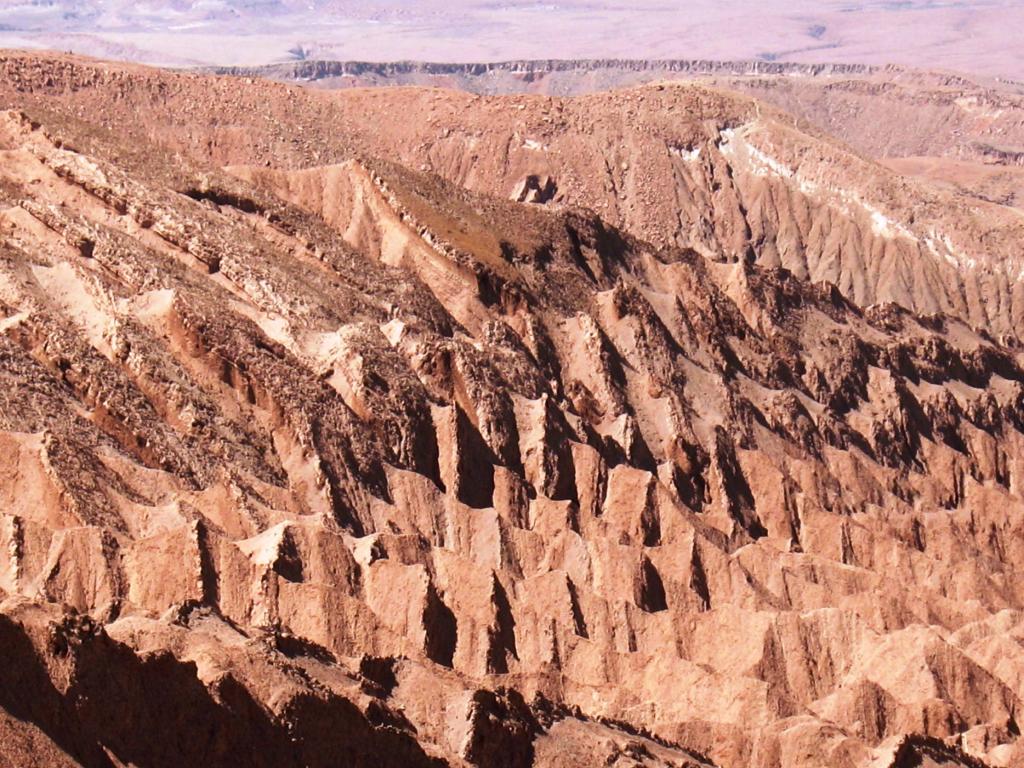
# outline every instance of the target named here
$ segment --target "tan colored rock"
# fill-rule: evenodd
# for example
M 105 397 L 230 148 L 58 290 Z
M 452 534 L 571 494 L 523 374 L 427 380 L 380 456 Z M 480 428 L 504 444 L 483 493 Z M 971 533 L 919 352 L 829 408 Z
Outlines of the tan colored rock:
M 433 92 L 358 93 L 342 99 L 232 81 L 240 105 L 273 94 L 245 138 L 211 129 L 202 115 L 227 96 L 225 81 L 21 55 L 3 57 L 20 108 L 0 120 L 0 650 L 0 754 L 16 762 L 35 750 L 56 765 L 267 764 L 440 765 L 870 766 L 1016 764 L 1024 686 L 1021 474 L 1024 469 L 1024 366 L 1019 349 L 982 329 L 1014 326 L 1012 259 L 999 250 L 1016 230 L 995 216 L 991 243 L 971 215 L 945 210 L 977 248 L 989 245 L 997 277 L 918 258 L 899 216 L 916 192 L 839 147 L 741 99 L 698 88 L 654 89 L 570 101 L 533 98 L 510 118 L 508 103 Z M 278 167 L 222 173 L 209 163 L 278 157 L 272 136 L 298 136 L 277 111 L 290 99 L 299 122 L 347 114 L 356 127 L 411 105 L 459 126 L 489 125 L 474 167 L 454 131 L 427 155 L 455 184 L 387 161 L 341 156 L 340 139 L 320 135 L 335 164 L 296 172 L 285 148 Z M 467 191 L 504 183 L 523 168 L 492 168 L 491 146 L 507 121 L 547 119 L 568 160 L 557 170 L 559 205 L 540 207 Z M 168 125 L 144 143 L 135 125 L 108 131 L 67 111 L 107 92 L 115 116 L 127 104 L 151 92 L 158 113 L 176 98 L 199 134 L 213 130 L 227 143 L 203 149 Z M 640 118 L 703 151 L 700 168 L 679 154 L 656 155 L 635 128 Z M 660 225 L 635 206 L 655 193 L 681 207 Z M 413 118 L 386 138 L 406 160 L 421 127 Z M 882 222 L 864 204 L 877 191 L 895 194 Z M 905 305 L 858 306 L 888 290 Z M 53 93 L 50 77 L 90 90 Z M 660 171 L 679 173 L 682 186 L 662 187 Z M 31 120 L 44 93 L 54 110 Z M 703 210 L 703 224 L 677 214 Z

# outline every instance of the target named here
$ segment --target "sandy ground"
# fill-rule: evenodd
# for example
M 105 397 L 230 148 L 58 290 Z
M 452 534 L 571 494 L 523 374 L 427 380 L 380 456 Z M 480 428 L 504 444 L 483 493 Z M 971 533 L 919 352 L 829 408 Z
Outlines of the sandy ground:
M 48 6 L 13 3 L 0 4 L 0 46 L 50 48 L 159 64 L 256 65 L 303 57 L 369 60 L 491 61 L 513 58 L 696 58 L 888 63 L 1024 78 L 1024 49 L 1015 44 L 1016 31 L 1024 27 L 1024 4 L 1016 0 L 967 0 L 949 3 L 914 0 L 903 2 L 778 0 L 729 2 L 651 0 L 642 6 L 606 0 L 563 2 L 484 2 L 480 0 L 405 3 L 279 0 L 258 5 L 228 0 L 218 3 L 164 0 L 139 6 L 133 3 L 62 0 Z

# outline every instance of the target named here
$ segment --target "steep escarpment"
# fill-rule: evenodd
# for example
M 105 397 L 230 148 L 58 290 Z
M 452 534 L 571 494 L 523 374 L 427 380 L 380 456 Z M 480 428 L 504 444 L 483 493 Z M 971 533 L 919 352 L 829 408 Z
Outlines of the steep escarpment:
M 622 218 L 629 205 L 567 205 L 595 188 L 568 149 L 590 162 L 588 144 L 560 144 L 599 103 L 478 103 L 477 161 L 466 155 L 457 104 L 439 95 L 433 123 L 455 126 L 419 157 L 460 183 L 358 152 L 306 171 L 242 162 L 223 173 L 195 148 L 167 154 L 132 125 L 123 138 L 67 111 L 73 92 L 46 113 L 31 93 L 0 121 L 0 463 L 0 643 L 7 659 L 0 696 L 0 730 L 18 762 L 37 749 L 58 764 L 267 764 L 440 765 L 864 766 L 1018 764 L 1024 630 L 1020 476 L 1024 463 L 1024 367 L 1019 352 L 953 314 L 923 316 L 889 302 L 865 309 L 847 297 L 889 281 L 834 287 L 785 269 L 787 235 L 767 235 L 773 209 L 822 230 L 813 195 L 833 200 L 835 229 L 877 226 L 864 275 L 917 232 L 829 186 L 846 156 L 749 110 L 723 125 L 720 110 L 737 102 L 707 91 L 651 91 L 621 96 L 623 111 L 594 126 L 612 178 L 642 199 L 645 138 L 614 155 L 612 127 L 688 105 L 670 163 L 680 188 L 718 198 L 705 225 L 647 241 L 602 217 Z M 511 202 L 503 185 L 533 167 L 530 160 L 487 160 L 508 108 L 527 139 L 543 143 L 558 202 L 547 206 Z M 270 159 L 260 132 L 222 150 L 234 160 Z M 126 104 L 138 97 L 136 75 L 120 75 Z M 493 166 L 499 196 L 476 194 Z M 347 111 L 353 126 L 384 106 Z M 907 267 L 930 279 L 929 266 L 907 254 Z M 395 131 L 396 157 L 416 148 Z M 408 91 L 394 110 L 428 97 Z
M 573 96 L 675 80 L 698 80 L 750 94 L 824 130 L 870 156 L 878 158 L 941 157 L 987 161 L 993 165 L 1018 165 L 1022 140 L 1022 84 L 1014 81 L 898 67 L 849 64 L 806 64 L 779 61 L 633 60 L 547 60 L 465 64 L 418 62 L 356 62 L 307 60 L 252 68 L 220 67 L 209 71 L 241 77 L 256 77 L 323 88 L 399 86 L 431 86 L 458 89 L 480 94 L 539 94 Z
M 696 80 L 749 94 L 838 137 L 873 158 L 949 158 L 983 162 L 992 166 L 1018 166 L 1024 134 L 1021 82 L 901 67 L 848 64 L 805 64 L 779 61 L 633 60 L 547 60 L 465 64 L 418 62 L 356 62 L 307 60 L 253 68 L 223 67 L 208 71 L 240 77 L 254 77 L 329 89 L 390 86 L 434 86 L 484 94 L 538 94 L 574 96 L 678 80 Z
M 472 97 L 426 91 L 401 91 L 385 102 L 376 92 L 352 92 L 344 101 L 368 124 L 381 119 L 386 103 L 400 103 L 402 113 L 426 115 L 426 123 L 411 121 L 390 128 L 387 152 L 406 163 L 442 174 L 468 188 L 526 199 L 531 185 L 545 184 L 544 200 L 594 209 L 605 219 L 656 244 L 695 248 L 712 259 L 784 267 L 805 280 L 834 282 L 846 296 L 864 306 L 892 301 L 921 313 L 946 312 L 992 332 L 1016 334 L 1021 320 L 1019 236 L 1023 227 L 1017 211 L 931 188 L 896 176 L 822 138 L 808 134 L 760 105 L 692 86 L 669 86 L 570 100 L 519 97 L 482 102 Z M 253 170 L 264 187 L 329 218 L 338 215 L 320 190 L 331 189 L 334 170 L 327 168 Z
M 689 59 L 636 60 L 632 59 L 554 59 L 550 60 L 521 60 L 479 63 L 425 62 L 418 61 L 379 62 L 307 60 L 253 67 L 213 67 L 205 70 L 216 74 L 263 78 L 285 82 L 299 82 L 325 88 L 433 85 L 484 94 L 541 92 L 562 95 L 577 95 L 603 89 L 628 87 L 656 80 L 685 77 L 754 75 L 817 76 L 869 76 L 881 71 L 895 71 L 897 68 L 855 64 L 805 64 L 775 61 L 720 61 Z

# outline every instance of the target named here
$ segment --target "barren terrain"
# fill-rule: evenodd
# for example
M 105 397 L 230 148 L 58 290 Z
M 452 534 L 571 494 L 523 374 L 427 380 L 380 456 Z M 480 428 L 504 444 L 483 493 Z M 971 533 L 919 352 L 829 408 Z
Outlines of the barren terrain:
M 1024 87 L 1019 82 L 899 67 L 754 61 L 666 60 L 599 60 L 517 61 L 487 64 L 389 63 L 306 61 L 259 67 L 214 67 L 210 71 L 246 77 L 256 76 L 323 89 L 414 85 L 449 88 L 487 95 L 526 94 L 573 96 L 667 82 L 695 82 L 750 94 L 848 143 L 860 152 L 905 175 L 917 176 L 945 187 L 1016 208 L 1021 208 L 1024 159 Z
M 142 4 L 120 0 L 54 0 L 39 2 L 13 1 L 0 6 L 0 46 L 39 47 L 166 65 L 254 65 L 309 58 L 384 61 L 406 60 L 456 62 L 582 58 L 743 60 L 898 64 L 1024 79 L 1024 54 L 1017 43 L 1018 30 L 1024 27 L 1024 5 L 1018 0 L 899 0 L 761 0 L 729 0 L 647 0 L 642 5 L 608 0 L 509 0 L 499 3 L 476 0 L 393 2 L 378 0 L 162 0 Z
M 183 74 L 62 56 L 9 53 L 0 56 L 0 650 L 0 758 L 15 765 L 713 766 L 873 768 L 1015 766 L 1024 761 L 1019 722 L 1024 693 L 1024 497 L 1022 214 L 1012 206 L 897 174 L 803 121 L 747 96 L 695 83 L 666 83 L 580 97 L 492 96 L 414 88 L 314 91 L 260 80 Z

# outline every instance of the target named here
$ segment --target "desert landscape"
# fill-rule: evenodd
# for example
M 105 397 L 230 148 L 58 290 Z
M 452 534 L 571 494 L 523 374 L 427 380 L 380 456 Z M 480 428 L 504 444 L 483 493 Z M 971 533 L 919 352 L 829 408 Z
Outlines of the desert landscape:
M 173 2 L 143 4 L 46 1 L 0 7 L 0 43 L 32 49 L 0 51 L 0 765 L 20 768 L 329 767 L 1015 768 L 1024 762 L 1024 87 L 1019 47 L 1006 44 L 1019 3 L 791 3 L 715 10 L 713 4 L 511 3 Z
M 408 87 L 312 89 L 255 77 L 173 72 L 52 54 L 0 54 L 0 360 L 3 481 L 0 485 L 0 758 L 13 766 L 324 765 L 627 766 L 1017 766 L 1024 758 L 1018 721 L 1024 693 L 1024 582 L 1021 575 L 1024 408 L 1022 215 L 1012 190 L 1015 156 L 984 149 L 1016 143 L 1024 116 L 1013 91 L 923 74 L 894 87 L 891 73 L 705 76 L 571 96 Z M 891 115 L 900 139 L 856 115 L 864 108 Z
M 303 59 L 358 61 L 496 62 L 521 59 L 686 59 L 783 61 L 814 63 L 899 64 L 1024 80 L 1024 54 L 1016 32 L 1024 26 L 1024 5 L 1018 0 L 733 0 L 646 0 L 640 5 L 612 0 L 418 0 L 411 2 L 376 0 L 163 0 L 142 3 L 125 0 L 10 0 L 0 5 L 0 47 L 41 48 L 169 66 L 228 65 L 254 66 Z

